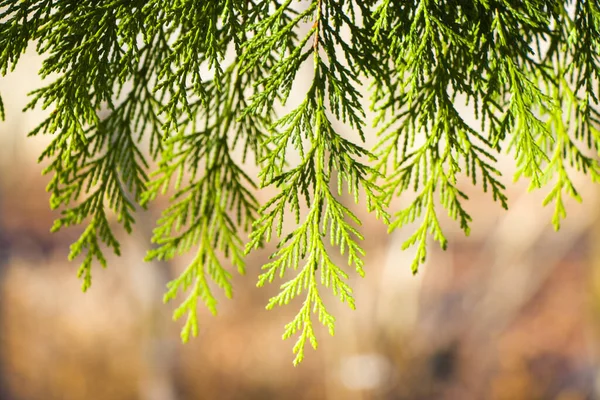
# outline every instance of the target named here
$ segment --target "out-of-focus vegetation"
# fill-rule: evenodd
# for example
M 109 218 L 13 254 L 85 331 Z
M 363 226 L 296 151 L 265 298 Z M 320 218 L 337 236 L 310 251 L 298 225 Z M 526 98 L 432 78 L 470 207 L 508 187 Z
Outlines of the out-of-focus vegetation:
M 589 223 L 591 207 L 574 208 L 572 224 L 558 235 L 532 214 L 521 216 L 521 230 L 501 232 L 509 222 L 488 214 L 471 240 L 455 240 L 447 252 L 435 253 L 423 273 L 414 277 L 405 273 L 408 260 L 377 225 L 370 226 L 368 276 L 357 282 L 358 311 L 345 313 L 340 306 L 341 325 L 335 339 L 321 332 L 324 348 L 308 353 L 306 362 L 295 368 L 290 365 L 288 343 L 275 340 L 286 311 L 273 315 L 263 309 L 268 294 L 242 282 L 258 272 L 249 267 L 249 277 L 236 278 L 236 299 L 222 302 L 222 313 L 216 318 L 204 313 L 200 338 L 184 345 L 179 342 L 178 327 L 170 321 L 170 309 L 157 301 L 170 274 L 181 266 L 138 262 L 145 236 L 127 238 L 123 258 L 111 260 L 116 267 L 98 274 L 95 289 L 83 296 L 71 266 L 63 261 L 70 237 L 46 234 L 53 217 L 47 212 L 44 184 L 35 167 L 21 163 L 17 180 L 6 167 L 1 174 L 1 241 L 0 340 L 1 400 L 151 399 L 503 399 L 593 399 L 596 379 L 596 323 L 598 315 L 594 246 L 595 225 Z M 262 260 L 249 260 L 256 267 Z M 514 212 L 524 211 L 517 203 Z M 477 212 L 487 214 L 484 205 Z

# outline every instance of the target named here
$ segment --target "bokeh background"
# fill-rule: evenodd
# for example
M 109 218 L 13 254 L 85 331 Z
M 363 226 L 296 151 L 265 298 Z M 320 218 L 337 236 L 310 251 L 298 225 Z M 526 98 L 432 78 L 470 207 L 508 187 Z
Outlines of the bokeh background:
M 476 187 L 464 186 L 471 198 L 467 206 L 474 219 L 471 236 L 466 239 L 452 220 L 443 223 L 451 244 L 445 253 L 432 244 L 427 262 L 414 277 L 409 270 L 413 252 L 399 249 L 412 230 L 408 228 L 388 235 L 384 226 L 365 212 L 364 204 L 349 204 L 364 222 L 367 278 L 351 277 L 358 308 L 353 312 L 330 296 L 325 297 L 338 322 L 335 338 L 319 328 L 319 350 L 308 349 L 304 363 L 293 368 L 292 340 L 281 341 L 282 328 L 298 310 L 299 302 L 269 312 L 263 309 L 269 297 L 277 293 L 277 285 L 256 289 L 256 278 L 272 247 L 249 255 L 247 276 L 235 276 L 235 297 L 230 301 L 221 296 L 218 318 L 201 309 L 201 334 L 184 346 L 179 339 L 180 322 L 171 321 L 172 305 L 161 304 L 165 284 L 185 266 L 185 256 L 171 263 L 146 263 L 142 261 L 160 207 L 139 214 L 134 235 L 122 235 L 123 257 L 109 259 L 109 269 L 95 268 L 91 290 L 83 295 L 76 274 L 77 264 L 66 262 L 69 245 L 77 236 L 78 228 L 54 234 L 48 232 L 57 213 L 49 210 L 43 166 L 35 162 L 48 138 L 26 138 L 26 134 L 45 116 L 43 111 L 22 114 L 28 92 L 41 84 L 36 74 L 41 60 L 28 52 L 16 71 L 0 80 L 0 90 L 7 104 L 7 121 L 0 124 L 0 400 L 96 400 L 287 399 L 407 400 L 428 399 L 546 399 L 577 400 L 598 398 L 598 362 L 600 314 L 599 190 L 584 177 L 577 177 L 584 203 L 568 202 L 568 217 L 557 234 L 550 225 L 551 209 L 541 207 L 544 191 L 528 193 L 526 183 L 511 183 L 511 159 L 500 160 L 510 201 L 507 213 Z M 271 193 L 259 193 L 264 200 Z M 402 198 L 393 207 L 402 207 Z

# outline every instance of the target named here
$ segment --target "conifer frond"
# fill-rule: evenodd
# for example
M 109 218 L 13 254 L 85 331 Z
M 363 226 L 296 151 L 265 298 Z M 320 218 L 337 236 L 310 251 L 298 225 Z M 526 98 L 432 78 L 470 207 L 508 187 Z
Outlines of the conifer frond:
M 357 56 L 356 52 L 343 45 L 338 33 L 341 25 L 355 26 L 357 17 L 353 14 L 346 15 L 333 5 L 316 0 L 294 18 L 290 15 L 288 24 L 281 27 L 275 24 L 276 17 L 262 25 L 263 33 L 250 40 L 245 52 L 258 48 L 268 54 L 282 37 L 293 34 L 294 27 L 310 15 L 313 26 L 290 53 L 271 69 L 271 74 L 259 81 L 264 91 L 255 97 L 247 112 L 254 113 L 271 106 L 282 85 L 285 101 L 300 66 L 312 56 L 314 71 L 313 81 L 300 105 L 275 123 L 269 143 L 272 147 L 262 161 L 263 169 L 260 175 L 263 186 L 274 185 L 280 192 L 261 208 L 247 247 L 247 251 L 257 248 L 263 240 L 270 241 L 273 229 L 278 237 L 282 237 L 284 215 L 288 209 L 294 214 L 297 227 L 279 242 L 278 250 L 270 257 L 274 260 L 263 266 L 263 273 L 259 278 L 258 287 L 299 269 L 296 277 L 281 285 L 281 292 L 270 301 L 266 308 L 287 304 L 303 292 L 307 292 L 304 305 L 293 321 L 285 327 L 284 340 L 300 331 L 294 350 L 296 364 L 304 359 L 304 347 L 307 341 L 316 349 L 317 343 L 310 313 L 315 313 L 322 324 L 333 334 L 335 320 L 327 310 L 319 292 L 316 275 L 320 269 L 320 282 L 351 307 L 355 307 L 351 288 L 343 281 L 348 278 L 347 273 L 328 256 L 323 238 L 329 234 L 331 246 L 339 247 L 341 255 L 347 252 L 348 265 L 354 266 L 359 275 L 364 276 L 362 257 L 364 253 L 358 242 L 364 236 L 354 227 L 361 222 L 337 197 L 343 194 L 343 185 L 347 186 L 348 193 L 358 202 L 360 190 L 364 191 L 369 210 L 375 212 L 377 216 L 387 220 L 379 187 L 368 179 L 375 171 L 358 160 L 370 155 L 368 151 L 341 136 L 333 127 L 331 117 L 345 122 L 364 138 L 362 129 L 364 112 L 360 104 L 361 96 L 355 85 L 359 82 L 360 70 L 343 64 L 344 59 L 351 66 Z M 300 165 L 290 168 L 284 163 L 291 144 L 301 156 Z M 274 15 L 287 14 L 290 1 L 279 8 Z M 301 204 L 304 200 L 307 206 L 306 216 L 302 218 Z M 337 187 L 337 194 L 331 188 L 332 183 Z M 342 51 L 343 58 L 334 54 Z
M 236 62 L 221 74 L 222 82 L 210 81 L 205 87 L 206 97 L 189 104 L 190 112 L 194 119 L 185 118 L 179 125 L 184 126 L 196 126 L 200 120 L 198 130 L 188 133 L 184 131 L 168 140 L 159 169 L 144 196 L 144 204 L 160 193 L 166 191 L 173 180 L 176 192 L 171 198 L 172 205 L 165 210 L 154 232 L 153 241 L 160 246 L 148 252 L 147 259 L 168 260 L 196 248 L 196 257 L 183 273 L 169 284 L 169 288 L 164 298 L 165 302 L 173 299 L 179 290 L 184 291 L 192 287 L 188 297 L 175 312 L 174 318 L 179 318 L 187 311 L 188 318 L 182 332 L 183 341 L 188 341 L 190 334 L 196 336 L 198 324 L 196 310 L 198 299 L 202 299 L 211 312 L 215 315 L 217 301 L 208 284 L 208 276 L 231 298 L 233 291 L 226 263 L 230 262 L 241 274 L 245 274 L 244 257 L 244 244 L 239 234 L 240 230 L 248 231 L 257 216 L 258 204 L 250 189 L 256 186 L 253 181 L 233 157 L 233 151 L 236 145 L 243 145 L 243 159 L 250 150 L 256 158 L 263 154 L 264 129 L 269 122 L 268 115 L 241 115 L 247 105 L 245 95 L 251 82 L 250 75 L 242 75 Z
M 573 176 L 578 172 L 600 181 L 600 7 L 596 1 L 516 0 L 475 0 L 471 2 L 320 0 L 254 0 L 102 1 L 0 0 L 0 75 L 13 71 L 31 42 L 44 60 L 40 74 L 47 81 L 32 93 L 27 110 L 39 106 L 49 115 L 30 135 L 49 134 L 53 139 L 41 155 L 52 177 L 49 186 L 51 206 L 62 210 L 52 229 L 82 224 L 82 233 L 71 249 L 69 259 L 82 257 L 79 271 L 85 290 L 91 285 L 91 269 L 95 260 L 105 267 L 107 249 L 119 255 L 118 224 L 128 233 L 134 228 L 135 210 L 167 192 L 171 202 L 159 219 L 147 259 L 167 260 L 192 250 L 195 256 L 181 274 L 168 285 L 165 302 L 188 292 L 173 317 L 188 317 L 181 334 L 184 341 L 198 333 L 197 306 L 201 302 L 215 314 L 220 290 L 232 297 L 231 267 L 244 274 L 244 254 L 274 239 L 278 247 L 260 274 L 258 286 L 284 278 L 268 309 L 304 296 L 299 312 L 285 328 L 284 339 L 297 335 L 295 364 L 303 360 L 305 344 L 317 345 L 314 316 L 333 334 L 335 319 L 328 311 L 321 292 L 326 286 L 342 301 L 355 308 L 348 272 L 332 254 L 337 250 L 361 277 L 364 273 L 361 222 L 346 199 L 364 199 L 368 208 L 394 231 L 415 222 L 418 226 L 402 247 L 417 246 L 413 272 L 426 260 L 429 238 L 447 248 L 440 212 L 447 213 L 468 235 L 471 221 L 463 181 L 480 187 L 504 208 L 509 205 L 496 157 L 504 150 L 515 156 L 516 178 L 528 179 L 531 189 L 549 188 L 544 204 L 554 203 L 553 224 L 557 230 L 566 214 L 565 195 L 581 201 Z M 380 141 L 371 149 L 365 148 L 369 107 L 374 114 Z M 254 196 L 257 185 L 276 191 L 270 200 L 261 205 Z M 301 101 L 281 116 L 275 112 L 297 93 Z M 311 82 L 303 88 L 298 75 L 303 67 L 312 68 Z M 392 205 L 397 197 L 413 198 L 407 206 L 397 211 Z M 254 177 L 245 166 L 253 162 L 260 172 Z M 464 113 L 474 113 L 478 127 L 469 122 Z M 370 108 L 363 95 L 370 84 Z M 4 105 L 0 96 L 0 118 L 4 118 Z

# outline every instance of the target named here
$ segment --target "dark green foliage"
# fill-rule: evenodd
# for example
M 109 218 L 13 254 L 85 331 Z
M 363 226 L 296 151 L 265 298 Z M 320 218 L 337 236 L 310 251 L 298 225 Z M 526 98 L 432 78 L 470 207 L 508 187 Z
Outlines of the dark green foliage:
M 346 192 L 358 203 L 360 198 L 392 231 L 418 220 L 420 225 L 403 247 L 417 246 L 413 272 L 425 261 L 429 235 L 444 248 L 448 245 L 437 216 L 442 208 L 468 234 L 471 219 L 459 181 L 466 179 L 480 186 L 506 209 L 505 187 L 495 164 L 502 147 L 514 154 L 518 177 L 529 179 L 532 188 L 551 185 L 544 204 L 555 203 L 554 227 L 566 216 L 563 194 L 580 199 L 571 177 L 578 170 L 599 181 L 600 169 L 596 155 L 600 141 L 600 1 L 406 1 L 260 0 L 96 1 L 0 0 L 0 68 L 3 75 L 15 67 L 30 42 L 45 59 L 40 75 L 47 78 L 47 85 L 33 92 L 28 109 L 39 105 L 50 111 L 46 120 L 30 134 L 51 134 L 54 139 L 40 157 L 49 161 L 51 207 L 63 209 L 52 230 L 80 224 L 86 229 L 72 247 L 70 258 L 84 257 L 79 271 L 88 289 L 94 259 L 104 266 L 107 247 L 119 255 L 119 244 L 114 235 L 113 215 L 128 233 L 132 231 L 135 209 L 166 193 L 171 193 L 171 202 L 158 223 L 147 259 L 167 260 L 193 249 L 195 256 L 188 268 L 169 285 L 164 301 L 172 300 L 180 290 L 188 293 L 174 317 L 187 316 L 181 338 L 198 334 L 197 305 L 199 298 L 215 314 L 217 300 L 211 281 L 232 297 L 230 264 L 244 274 L 244 254 L 277 237 L 277 249 L 259 277 L 259 287 L 279 277 L 287 279 L 266 307 L 285 304 L 305 292 L 306 298 L 297 316 L 285 327 L 284 339 L 299 333 L 295 362 L 301 362 L 306 341 L 317 347 L 312 313 L 333 333 L 334 317 L 327 311 L 319 291 L 323 285 L 351 307 L 355 307 L 346 269 L 330 256 L 336 246 L 359 275 L 363 276 L 360 221 L 344 203 Z M 363 147 L 368 107 L 375 113 L 380 140 L 373 149 Z M 275 197 L 261 205 L 253 195 L 257 186 L 275 188 Z M 298 87 L 298 72 L 304 64 L 312 67 L 312 82 L 306 87 Z M 413 200 L 405 209 L 389 210 L 392 199 L 412 193 Z M 472 127 L 458 110 L 466 102 L 481 124 Z M 301 102 L 281 116 L 275 112 L 293 93 Z M 243 163 L 256 163 L 262 170 L 257 178 L 247 175 Z M 289 232 L 283 223 L 290 218 L 296 225 Z M 372 100 L 362 97 L 368 82 Z M 297 154 L 298 162 L 290 163 L 290 154 Z M 5 114 L 0 98 L 0 118 Z

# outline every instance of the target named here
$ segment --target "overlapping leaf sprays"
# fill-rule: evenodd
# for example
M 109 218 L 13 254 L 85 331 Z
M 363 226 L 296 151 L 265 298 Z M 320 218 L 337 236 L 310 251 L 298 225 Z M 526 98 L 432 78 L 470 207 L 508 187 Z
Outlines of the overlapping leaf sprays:
M 552 185 L 545 203 L 555 202 L 554 226 L 566 215 L 563 194 L 580 199 L 571 177 L 578 170 L 600 179 L 596 156 L 599 140 L 600 10 L 599 1 L 396 1 L 313 0 L 302 1 L 194 0 L 162 1 L 96 1 L 0 0 L 0 70 L 4 74 L 15 65 L 30 42 L 45 58 L 41 74 L 54 80 L 34 92 L 29 109 L 41 103 L 50 115 L 32 134 L 53 134 L 53 141 L 40 157 L 49 161 L 51 205 L 63 210 L 53 229 L 82 223 L 84 231 L 72 247 L 70 257 L 83 256 L 80 272 L 88 289 L 94 259 L 105 265 L 105 248 L 120 252 L 110 221 L 113 215 L 129 233 L 134 225 L 134 211 L 174 186 L 175 193 L 157 226 L 148 259 L 167 259 L 192 250 L 196 256 L 182 275 L 170 283 L 165 299 L 173 299 L 181 289 L 189 293 L 174 316 L 188 316 L 182 334 L 184 341 L 198 332 L 197 304 L 200 299 L 214 313 L 217 301 L 210 281 L 232 296 L 230 264 L 243 274 L 245 253 L 277 237 L 278 247 L 259 278 L 259 286 L 282 276 L 286 281 L 267 307 L 284 304 L 298 296 L 306 296 L 298 314 L 285 328 L 284 338 L 298 334 L 295 363 L 301 361 L 307 340 L 316 348 L 313 314 L 333 333 L 334 321 L 320 295 L 323 285 L 354 308 L 347 270 L 333 256 L 336 247 L 358 273 L 363 274 L 360 222 L 343 200 L 344 191 L 365 204 L 393 230 L 418 220 L 420 225 L 403 247 L 418 246 L 413 271 L 425 260 L 429 235 L 447 247 L 437 216 L 442 208 L 468 233 L 471 219 L 458 181 L 464 177 L 481 186 L 506 208 L 507 200 L 495 162 L 502 145 L 514 153 L 518 174 L 530 180 L 532 188 Z M 366 109 L 373 108 L 381 139 L 373 149 L 365 149 Z M 253 196 L 256 184 L 276 189 L 274 197 L 263 205 Z M 282 116 L 274 110 L 286 102 L 296 84 L 299 104 Z M 482 124 L 469 126 L 457 108 L 466 101 Z M 403 210 L 390 209 L 390 201 L 412 191 L 415 199 Z M 262 171 L 256 181 L 244 171 L 243 163 L 257 162 Z M 301 67 L 311 67 L 311 81 L 305 88 L 298 85 Z M 297 155 L 298 163 L 286 163 L 291 152 Z M 370 83 L 370 102 L 361 96 Z M 283 225 L 288 218 L 295 223 L 289 231 Z
M 271 147 L 263 160 L 261 178 L 263 186 L 274 185 L 280 192 L 260 209 L 260 218 L 255 222 L 248 249 L 257 248 L 263 239 L 270 240 L 273 228 L 279 237 L 283 234 L 283 216 L 289 209 L 295 216 L 296 228 L 281 240 L 271 262 L 263 266 L 264 273 L 259 277 L 259 285 L 273 281 L 277 275 L 284 277 L 290 270 L 299 271 L 296 276 L 281 286 L 281 292 L 270 301 L 267 307 L 285 304 L 303 292 L 308 292 L 297 317 L 285 327 L 284 339 L 300 331 L 300 337 L 293 351 L 298 354 L 294 363 L 302 361 L 304 346 L 307 340 L 316 348 L 317 344 L 311 317 L 313 311 L 333 335 L 335 318 L 327 311 L 319 291 L 319 285 L 329 286 L 338 297 L 354 308 L 353 292 L 345 281 L 348 277 L 344 269 L 333 261 L 326 246 L 326 235 L 331 245 L 339 247 L 341 254 L 347 253 L 348 264 L 354 266 L 360 276 L 364 274 L 362 257 L 364 253 L 357 241 L 363 238 L 355 226 L 361 222 L 338 198 L 345 186 L 358 202 L 360 190 L 364 191 L 369 209 L 387 220 L 379 188 L 369 180 L 375 171 L 359 161 L 369 152 L 344 137 L 333 127 L 333 118 L 345 122 L 362 136 L 364 115 L 359 91 L 361 74 L 369 67 L 361 62 L 360 51 L 370 51 L 370 42 L 363 50 L 346 45 L 340 36 L 340 31 L 346 27 L 358 37 L 366 32 L 356 22 L 357 7 L 354 3 L 324 5 L 323 1 L 314 1 L 283 27 L 279 22 L 280 14 L 289 12 L 292 1 L 287 1 L 271 16 L 258 23 L 256 36 L 247 43 L 243 58 L 251 66 L 275 48 L 283 36 L 291 35 L 297 25 L 308 18 L 313 25 L 304 36 L 299 39 L 295 49 L 281 57 L 268 76 L 258 82 L 260 93 L 252 98 L 253 103 L 246 112 L 251 113 L 271 106 L 270 101 L 283 88 L 287 96 L 291 87 L 290 71 L 296 74 L 302 63 L 313 62 L 313 81 L 299 106 L 275 122 L 267 144 Z M 285 160 L 291 146 L 301 154 L 301 160 L 297 166 L 287 166 Z M 306 216 L 301 216 L 301 205 L 305 201 L 307 206 Z

